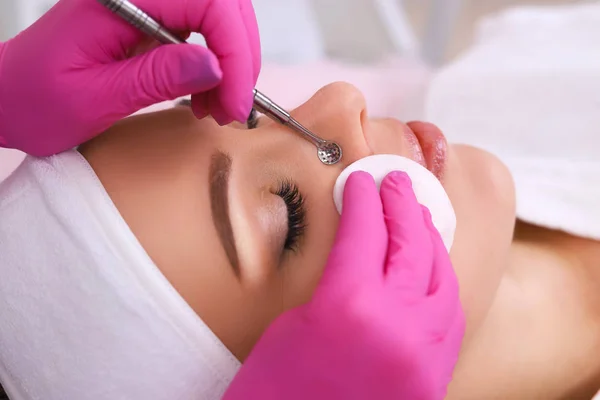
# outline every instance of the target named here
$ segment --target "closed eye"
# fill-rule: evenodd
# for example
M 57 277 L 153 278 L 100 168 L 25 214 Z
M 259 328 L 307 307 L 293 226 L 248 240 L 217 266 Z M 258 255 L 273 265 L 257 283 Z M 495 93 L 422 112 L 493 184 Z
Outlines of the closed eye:
M 247 121 L 247 128 L 250 129 L 255 129 L 258 125 L 259 120 L 258 113 L 253 107 L 250 114 L 250 115 Z
M 284 250 L 295 252 L 299 250 L 299 242 L 306 230 L 306 215 L 304 198 L 299 189 L 291 180 L 285 180 L 280 183 L 275 194 L 282 198 L 287 208 L 287 233 L 283 249 Z

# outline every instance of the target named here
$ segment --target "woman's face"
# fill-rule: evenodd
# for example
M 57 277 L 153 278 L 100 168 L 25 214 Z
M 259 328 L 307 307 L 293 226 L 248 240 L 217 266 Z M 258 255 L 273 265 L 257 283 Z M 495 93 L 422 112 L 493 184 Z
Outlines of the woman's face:
M 416 122 L 406 125 L 392 119 L 372 120 L 368 118 L 364 98 L 353 86 L 337 83 L 324 88 L 291 114 L 317 134 L 340 144 L 344 152 L 342 161 L 335 166 L 325 166 L 317 159 L 315 146 L 290 131 L 262 117 L 256 130 L 247 130 L 241 126 L 219 127 L 212 119 L 196 120 L 186 107 L 126 119 L 80 150 L 95 170 L 106 189 L 134 233 L 158 267 L 190 305 L 239 359 L 243 360 L 268 324 L 283 311 L 308 301 L 322 273 L 335 236 L 339 217 L 332 198 L 333 184 L 344 166 L 371 154 L 391 153 L 422 161 L 421 148 L 428 167 L 440 177 L 457 214 L 457 229 L 451 257 L 461 284 L 461 296 L 467 317 L 467 338 L 474 332 L 489 308 L 506 262 L 514 221 L 514 195 L 510 175 L 499 161 L 483 151 L 464 146 L 448 146 L 442 163 L 432 161 L 428 154 L 444 154 L 445 141 L 430 141 L 442 134 L 434 125 Z

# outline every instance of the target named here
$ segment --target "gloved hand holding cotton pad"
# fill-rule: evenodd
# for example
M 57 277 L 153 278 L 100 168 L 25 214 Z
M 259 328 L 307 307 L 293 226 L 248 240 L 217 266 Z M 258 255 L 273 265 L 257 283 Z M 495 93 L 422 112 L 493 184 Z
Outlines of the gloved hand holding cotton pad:
M 417 163 L 405 157 L 394 155 L 385 154 L 370 156 L 359 160 L 351 164 L 342 171 L 335 183 L 333 196 L 336 207 L 340 214 L 342 210 L 343 196 L 346 181 L 350 174 L 356 171 L 364 171 L 373 176 L 378 188 L 386 175 L 393 171 L 402 171 L 408 174 L 412 182 L 413 190 L 419 203 L 427 207 L 431 213 L 433 224 L 440 233 L 445 246 L 449 253 L 452 245 L 456 228 L 456 216 L 449 198 L 440 182 L 429 170 Z

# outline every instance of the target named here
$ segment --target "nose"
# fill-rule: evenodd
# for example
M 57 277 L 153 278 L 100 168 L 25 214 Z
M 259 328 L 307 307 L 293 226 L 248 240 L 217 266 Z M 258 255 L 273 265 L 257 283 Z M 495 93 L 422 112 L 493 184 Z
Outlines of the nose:
M 321 89 L 307 102 L 294 112 L 294 116 L 305 123 L 309 129 L 321 138 L 336 142 L 341 146 L 343 154 L 341 162 L 337 165 L 343 168 L 355 161 L 372 154 L 365 135 L 365 131 L 368 127 L 368 122 L 365 99 L 361 92 L 351 84 L 340 82 L 327 85 Z

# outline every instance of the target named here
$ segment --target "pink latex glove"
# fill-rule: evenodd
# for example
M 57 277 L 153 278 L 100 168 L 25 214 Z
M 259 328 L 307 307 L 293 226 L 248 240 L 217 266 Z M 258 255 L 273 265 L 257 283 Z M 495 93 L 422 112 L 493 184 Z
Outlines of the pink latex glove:
M 190 31 L 202 33 L 210 49 L 190 44 L 159 46 L 108 10 L 96 0 L 60 0 L 55 6 L 29 28 L 0 46 L 0 146 L 19 149 L 37 156 L 50 155 L 73 147 L 99 134 L 120 119 L 152 104 L 191 94 L 194 113 L 200 118 L 210 113 L 221 125 L 236 119 L 245 123 L 252 105 L 252 94 L 260 69 L 260 46 L 257 24 L 251 0 L 133 0 L 134 4 L 162 23 L 165 27 L 186 37 Z
M 343 211 L 337 236 L 321 281 L 310 303 L 286 312 L 272 323 L 246 360 L 225 396 L 226 400 L 251 399 L 271 400 L 320 399 L 399 399 L 416 400 L 443 399 L 457 359 L 465 328 L 465 321 L 459 298 L 458 283 L 442 239 L 432 223 L 429 211 L 417 203 L 408 175 L 394 171 L 383 180 L 379 195 L 372 177 L 364 172 L 355 172 L 349 178 L 345 187 Z

